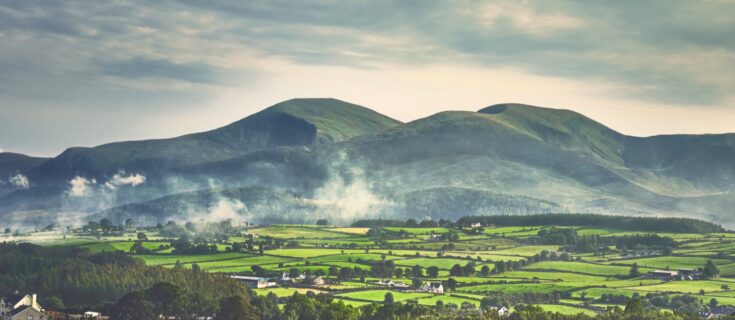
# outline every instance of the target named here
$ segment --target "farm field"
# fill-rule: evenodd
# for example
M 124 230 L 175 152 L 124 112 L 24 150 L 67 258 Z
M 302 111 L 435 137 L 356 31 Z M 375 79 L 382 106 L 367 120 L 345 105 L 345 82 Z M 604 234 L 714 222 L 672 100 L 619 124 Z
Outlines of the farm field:
M 479 306 L 484 297 L 519 297 L 528 293 L 544 298 L 538 304 L 542 309 L 563 314 L 582 313 L 592 315 L 610 305 L 624 305 L 621 299 L 610 301 L 604 297 L 619 297 L 623 299 L 650 294 L 674 296 L 691 295 L 705 304 L 714 298 L 722 305 L 735 304 L 735 259 L 729 255 L 735 253 L 734 235 L 726 233 L 714 235 L 686 233 L 661 233 L 658 237 L 667 237 L 674 246 L 668 255 L 655 250 L 644 251 L 634 258 L 628 258 L 629 252 L 616 247 L 614 240 L 629 237 L 644 237 L 651 233 L 580 226 L 535 226 L 489 227 L 478 233 L 468 228 L 438 227 L 382 227 L 383 240 L 374 237 L 369 228 L 304 225 L 271 225 L 244 229 L 222 240 L 208 243 L 203 253 L 187 253 L 169 238 L 154 230 L 143 230 L 146 240 L 134 240 L 140 235 L 132 231 L 116 236 L 95 238 L 81 235 L 45 233 L 40 245 L 74 247 L 95 252 L 122 251 L 152 266 L 193 268 L 225 275 L 235 274 L 271 278 L 273 282 L 280 282 L 283 276 L 312 279 L 318 276 L 325 280 L 325 284 L 293 283 L 279 283 L 277 287 L 253 289 L 255 294 L 264 295 L 272 293 L 283 299 L 297 293 L 325 294 L 354 307 L 383 302 L 387 293 L 391 293 L 395 302 L 414 301 L 420 305 L 433 306 L 438 304 L 469 305 Z M 596 252 L 574 250 L 559 243 L 543 243 L 539 236 L 555 232 L 572 232 L 578 238 L 593 237 L 611 240 Z M 652 278 L 645 275 L 654 270 L 702 269 L 710 261 L 716 265 L 719 275 L 710 279 L 681 280 Z M 442 284 L 442 293 L 423 292 L 422 287 L 428 283 Z M 389 287 L 384 281 L 392 281 L 400 286 Z M 431 240 L 432 234 L 439 236 L 440 241 Z M 637 274 L 632 273 L 633 264 L 637 265 Z M 430 268 L 435 268 L 436 274 L 429 275 Z

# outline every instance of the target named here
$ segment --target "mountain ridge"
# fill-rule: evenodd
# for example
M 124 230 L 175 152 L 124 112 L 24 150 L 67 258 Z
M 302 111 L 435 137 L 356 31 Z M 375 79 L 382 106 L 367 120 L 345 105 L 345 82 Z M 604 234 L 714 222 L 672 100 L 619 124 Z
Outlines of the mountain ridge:
M 37 185 L 39 179 L 55 180 L 48 184 L 0 197 L 0 216 L 22 210 L 23 199 L 40 199 L 32 210 L 42 210 L 45 200 L 53 217 L 53 204 L 65 203 L 65 210 L 85 210 L 103 214 L 116 207 L 117 214 L 131 215 L 130 208 L 163 208 L 163 203 L 173 207 L 189 192 L 201 192 L 200 196 L 212 190 L 231 190 L 216 194 L 230 200 L 257 201 L 256 195 L 267 196 L 273 208 L 258 207 L 271 213 L 270 222 L 320 215 L 325 211 L 351 218 L 350 212 L 401 217 L 420 215 L 439 218 L 476 214 L 532 213 L 557 211 L 646 215 L 707 216 L 718 222 L 735 223 L 728 213 L 735 184 L 735 134 L 628 136 L 572 110 L 547 108 L 515 103 L 496 104 L 474 111 L 444 111 L 405 124 L 363 107 L 335 99 L 294 99 L 279 103 L 221 128 L 171 139 L 146 140 L 142 147 L 134 142 L 121 142 L 83 149 L 72 148 L 39 166 L 22 171 Z M 97 189 L 114 174 L 121 171 L 145 174 L 149 178 L 143 185 L 118 189 L 112 202 L 96 206 L 74 204 L 80 200 L 52 190 L 67 188 L 71 177 L 81 176 L 98 179 Z M 345 202 L 336 206 L 300 205 L 298 217 L 281 209 L 293 207 L 293 194 L 316 203 Z M 233 190 L 252 190 L 244 198 Z M 451 203 L 467 212 L 454 212 Z

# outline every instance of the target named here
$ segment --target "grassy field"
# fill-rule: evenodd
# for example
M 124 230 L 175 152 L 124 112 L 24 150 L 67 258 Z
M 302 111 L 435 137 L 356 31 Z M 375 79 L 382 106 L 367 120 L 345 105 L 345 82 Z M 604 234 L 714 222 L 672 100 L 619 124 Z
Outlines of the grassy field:
M 195 264 L 204 271 L 222 274 L 253 275 L 254 266 L 258 266 L 271 277 L 278 277 L 294 268 L 303 273 L 322 276 L 331 283 L 317 287 L 279 285 L 279 287 L 253 290 L 258 296 L 273 293 L 280 297 L 287 297 L 295 293 L 311 292 L 332 295 L 339 301 L 355 306 L 383 302 L 386 293 L 391 292 L 396 302 L 413 300 L 422 305 L 469 303 L 477 307 L 484 296 L 495 294 L 518 294 L 522 293 L 557 294 L 564 297 L 562 304 L 541 304 L 543 309 L 564 314 L 594 314 L 592 310 L 584 308 L 583 297 L 594 306 L 606 307 L 605 303 L 594 301 L 603 295 L 644 296 L 649 293 L 666 293 L 672 295 L 692 294 L 706 303 L 713 298 L 726 305 L 735 305 L 735 291 L 730 291 L 729 286 L 735 287 L 735 248 L 734 234 L 686 234 L 668 233 L 659 235 L 670 237 L 679 243 L 671 255 L 631 259 L 622 259 L 624 252 L 611 245 L 606 248 L 612 252 L 567 252 L 570 261 L 551 260 L 527 262 L 543 251 L 554 252 L 557 257 L 565 250 L 561 245 L 538 245 L 529 238 L 550 227 L 530 226 L 486 228 L 483 233 L 475 234 L 461 228 L 415 228 L 393 227 L 385 228 L 393 237 L 386 240 L 381 248 L 374 238 L 367 237 L 368 228 L 304 225 L 273 225 L 244 230 L 259 237 L 250 238 L 245 232 L 231 235 L 227 241 L 216 241 L 217 253 L 195 254 L 171 254 L 170 241 L 164 241 L 155 231 L 144 231 L 150 240 L 139 243 L 154 253 L 138 255 L 129 252 L 135 243 L 136 233 L 129 232 L 121 236 L 95 238 L 44 232 L 39 243 L 46 246 L 83 248 L 95 253 L 121 251 L 133 255 L 149 265 L 158 265 L 170 268 L 179 263 L 182 267 L 191 268 Z M 395 290 L 378 284 L 380 276 L 370 272 L 380 265 L 401 270 L 399 278 L 392 272 L 392 280 L 410 285 L 416 276 L 409 274 L 414 266 L 419 266 L 424 274 L 418 282 L 439 281 L 446 284 L 450 277 L 458 283 L 456 289 L 442 294 Z M 720 277 L 715 279 L 688 281 L 665 281 L 643 277 L 629 277 L 631 266 L 635 262 L 643 274 L 655 269 L 700 269 L 710 259 L 720 269 Z M 581 227 L 571 227 L 581 236 L 615 237 L 646 233 L 613 229 Z M 470 261 L 475 264 L 475 275 L 449 276 L 449 270 L 455 265 L 466 266 Z M 430 234 L 451 233 L 459 235 L 456 241 L 428 241 Z M 501 261 L 511 270 L 492 272 L 485 277 L 479 273 L 484 264 L 491 270 Z M 254 242 L 253 250 L 231 252 L 234 243 L 244 244 Z M 428 278 L 425 270 L 430 267 L 440 268 L 438 277 Z M 352 277 L 341 279 L 329 271 L 347 270 Z M 291 240 L 298 242 L 296 247 L 284 246 Z M 258 252 L 260 243 L 265 243 L 263 253 Z M 401 229 L 409 235 L 398 238 Z
M 304 238 L 313 239 L 338 238 L 350 236 L 345 234 L 336 232 L 331 232 L 324 229 L 307 228 L 287 226 L 272 226 L 274 227 L 269 227 L 252 230 L 250 233 L 261 236 L 267 236 L 282 239 L 306 239 Z
M 364 291 L 360 291 L 352 292 L 341 294 L 335 296 L 345 298 L 365 301 L 382 302 L 384 299 L 386 294 L 389 292 L 393 294 L 394 301 L 402 301 L 423 298 L 433 296 L 427 293 L 403 292 L 386 290 L 368 290 Z

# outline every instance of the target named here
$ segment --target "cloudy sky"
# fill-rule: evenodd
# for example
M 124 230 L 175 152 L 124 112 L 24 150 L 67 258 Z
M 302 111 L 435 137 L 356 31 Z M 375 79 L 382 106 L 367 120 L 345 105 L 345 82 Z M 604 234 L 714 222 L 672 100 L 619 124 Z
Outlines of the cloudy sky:
M 735 132 L 735 1 L 423 1 L 239 1 L 16 1 L 0 1 L 0 149 L 50 157 L 70 146 L 92 146 L 110 141 L 165 137 L 206 130 L 227 124 L 278 102 L 295 97 L 333 97 L 359 104 L 404 121 L 425 117 L 442 110 L 475 110 L 495 103 L 518 102 L 576 110 L 631 136 L 670 133 Z

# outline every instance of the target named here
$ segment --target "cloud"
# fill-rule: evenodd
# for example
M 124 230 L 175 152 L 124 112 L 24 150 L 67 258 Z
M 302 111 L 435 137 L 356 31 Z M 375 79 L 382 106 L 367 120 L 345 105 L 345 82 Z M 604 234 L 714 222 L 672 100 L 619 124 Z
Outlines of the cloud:
M 218 73 L 220 72 L 216 67 L 203 63 L 178 63 L 165 59 L 161 59 L 142 57 L 135 57 L 128 60 L 108 62 L 102 66 L 104 74 L 127 78 L 151 78 L 168 79 L 192 82 L 195 83 L 220 83 L 221 79 Z
M 89 194 L 91 189 L 90 186 L 97 183 L 95 179 L 89 179 L 80 176 L 76 176 L 68 182 L 70 186 L 68 193 L 73 197 L 83 197 Z
M 146 180 L 146 176 L 141 174 L 136 173 L 134 174 L 126 175 L 125 172 L 120 172 L 120 173 L 113 175 L 114 176 L 105 183 L 105 187 L 111 190 L 116 190 L 118 187 L 128 185 L 134 187 L 144 183 Z
M 21 174 L 17 174 L 17 175 L 10 177 L 9 180 L 10 184 L 18 188 L 26 189 L 30 187 L 30 183 L 28 178 L 25 175 Z
M 167 126 L 132 126 L 128 123 L 171 121 L 171 112 L 194 119 L 208 113 L 228 111 L 218 103 L 236 91 L 247 92 L 259 102 L 293 98 L 295 91 L 312 83 L 283 86 L 282 82 L 304 67 L 322 67 L 312 70 L 318 75 L 335 66 L 351 70 L 339 83 L 358 83 L 357 73 L 374 69 L 389 77 L 402 69 L 419 71 L 443 64 L 453 64 L 460 68 L 480 70 L 511 69 L 533 75 L 608 84 L 613 88 L 605 98 L 616 98 L 621 106 L 629 101 L 702 108 L 731 107 L 735 82 L 735 19 L 730 18 L 735 6 L 733 1 L 652 1 L 643 3 L 630 1 L 601 2 L 583 1 L 372 1 L 368 2 L 306 1 L 194 1 L 142 3 L 136 2 L 88 2 L 75 0 L 50 3 L 19 1 L 0 4 L 0 77 L 0 104 L 6 109 L 0 122 L 0 142 L 8 149 L 24 151 L 30 148 L 17 141 L 31 141 L 47 154 L 69 145 L 88 145 L 121 139 L 182 134 L 182 122 Z M 467 82 L 446 82 L 444 90 L 431 92 L 432 97 L 449 95 L 453 91 L 458 99 Z M 85 117 L 83 128 L 57 137 L 51 134 L 78 120 L 77 116 Z M 369 84 L 356 84 L 366 97 L 377 95 Z M 243 109 L 240 101 L 239 116 L 257 110 Z M 89 131 L 105 133 L 90 138 Z M 318 81 L 328 84 L 335 79 L 325 78 Z M 495 97 L 490 91 L 486 105 Z M 580 89 L 576 96 L 588 93 Z

